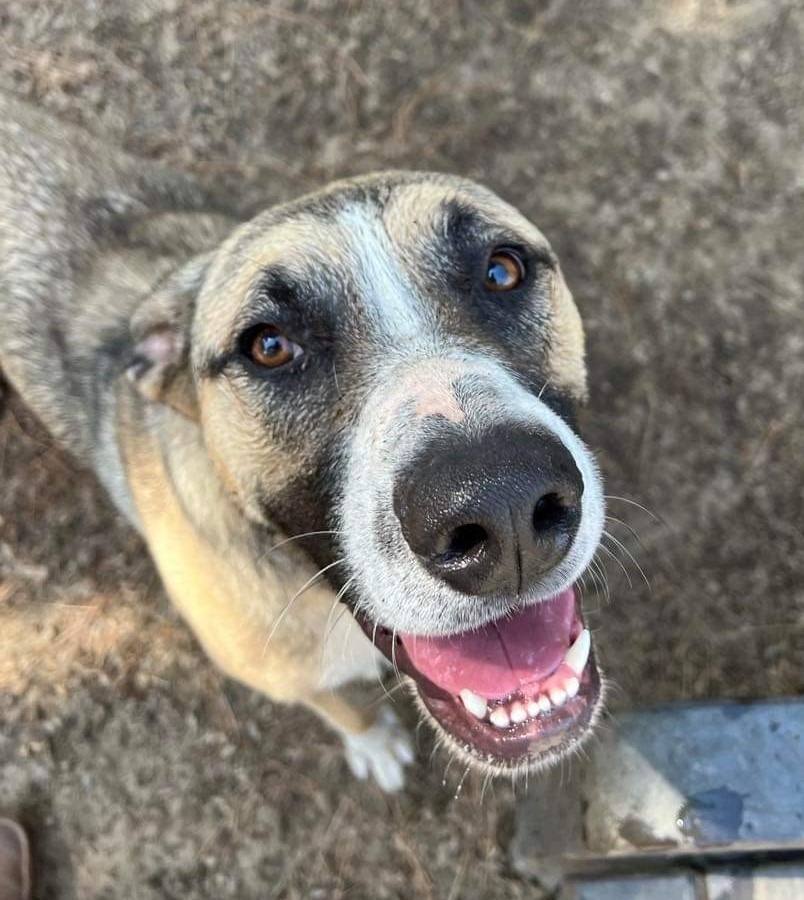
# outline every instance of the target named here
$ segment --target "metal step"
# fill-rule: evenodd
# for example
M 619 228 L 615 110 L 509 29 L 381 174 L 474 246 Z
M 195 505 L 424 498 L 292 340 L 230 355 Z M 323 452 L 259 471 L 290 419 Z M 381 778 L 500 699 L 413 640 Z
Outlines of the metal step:
M 686 900 L 804 900 L 804 701 L 793 700 L 748 703 L 684 704 L 622 714 L 587 748 L 587 756 L 540 779 L 518 806 L 516 830 L 509 852 L 514 870 L 540 884 L 544 892 L 574 900 L 640 900 L 644 897 Z

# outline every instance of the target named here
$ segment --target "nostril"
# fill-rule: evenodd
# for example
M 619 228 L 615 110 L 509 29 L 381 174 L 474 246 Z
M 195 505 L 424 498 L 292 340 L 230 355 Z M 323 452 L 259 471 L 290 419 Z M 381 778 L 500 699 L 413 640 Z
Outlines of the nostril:
M 567 526 L 570 522 L 572 507 L 568 506 L 557 492 L 550 492 L 539 498 L 535 505 L 532 519 L 535 530 L 539 533 L 543 533 Z
M 489 535 L 485 528 L 477 524 L 467 524 L 459 526 L 446 536 L 443 542 L 443 547 L 437 555 L 438 561 L 444 563 L 456 562 L 479 551 L 487 542 Z

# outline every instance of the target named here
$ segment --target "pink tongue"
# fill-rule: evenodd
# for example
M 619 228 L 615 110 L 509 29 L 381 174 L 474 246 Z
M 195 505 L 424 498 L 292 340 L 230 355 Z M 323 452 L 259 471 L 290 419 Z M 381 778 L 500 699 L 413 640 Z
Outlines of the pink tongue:
M 479 630 L 442 638 L 402 634 L 401 640 L 414 667 L 436 685 L 455 695 L 466 687 L 487 699 L 499 699 L 526 685 L 543 680 L 559 666 L 569 646 L 576 605 L 574 588 L 569 588 L 553 598 L 530 606 L 514 616 L 494 622 Z

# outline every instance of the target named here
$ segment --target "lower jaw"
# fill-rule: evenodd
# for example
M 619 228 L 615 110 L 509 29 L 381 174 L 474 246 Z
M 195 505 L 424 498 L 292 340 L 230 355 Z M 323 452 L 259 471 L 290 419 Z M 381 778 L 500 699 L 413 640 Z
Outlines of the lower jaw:
M 577 695 L 565 702 L 562 706 L 501 729 L 484 720 L 479 720 L 467 712 L 459 698 L 448 695 L 433 695 L 413 678 L 420 707 L 436 731 L 452 751 L 492 772 L 502 774 L 516 770 L 544 768 L 578 748 L 591 731 L 602 705 L 601 677 L 592 655 L 581 678 Z M 505 699 L 509 703 L 519 698 L 515 695 Z
M 602 707 L 602 680 L 595 658 L 594 646 L 590 650 L 588 661 L 578 679 L 578 692 L 559 706 L 501 728 L 491 723 L 488 718 L 478 719 L 468 711 L 461 699 L 421 676 L 409 660 L 403 644 L 387 630 L 357 616 L 358 621 L 368 636 L 401 673 L 405 674 L 414 686 L 419 706 L 426 719 L 449 749 L 466 760 L 493 774 L 503 774 L 517 771 L 542 769 L 577 749 L 592 730 Z M 518 701 L 526 704 L 528 697 L 515 693 L 499 701 L 508 706 Z M 578 608 L 576 631 L 585 627 Z

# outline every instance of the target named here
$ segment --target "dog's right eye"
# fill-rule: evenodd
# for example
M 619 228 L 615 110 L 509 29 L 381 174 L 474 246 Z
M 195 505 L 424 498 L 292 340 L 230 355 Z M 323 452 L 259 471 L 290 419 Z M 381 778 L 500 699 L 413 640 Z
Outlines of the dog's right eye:
M 260 325 L 245 333 L 241 342 L 241 349 L 247 357 L 256 364 L 265 368 L 278 368 L 286 365 L 301 356 L 303 352 L 302 348 L 273 326 L 265 325 Z
M 492 292 L 501 292 L 510 291 L 520 286 L 524 279 L 526 273 L 524 261 L 518 251 L 508 248 L 498 248 L 489 259 L 484 284 L 486 290 Z

